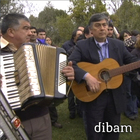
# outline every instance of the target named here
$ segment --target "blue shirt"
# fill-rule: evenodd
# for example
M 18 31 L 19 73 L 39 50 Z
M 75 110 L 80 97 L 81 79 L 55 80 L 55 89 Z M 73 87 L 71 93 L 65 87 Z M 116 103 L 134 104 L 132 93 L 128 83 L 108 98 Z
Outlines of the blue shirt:
M 100 57 L 100 62 L 104 60 L 105 58 L 109 58 L 109 54 L 108 45 L 108 41 L 106 38 L 106 42 L 101 42 L 103 43 L 98 42 L 94 39 L 98 49 L 99 59 Z M 83 78 L 84 80 L 85 78 L 87 74 L 88 73 L 86 73 Z
M 98 42 L 95 40 L 96 45 L 97 45 L 99 57 L 100 58 L 100 62 L 104 60 L 105 58 L 109 58 L 109 54 L 108 45 L 108 41 L 106 38 L 106 42 Z

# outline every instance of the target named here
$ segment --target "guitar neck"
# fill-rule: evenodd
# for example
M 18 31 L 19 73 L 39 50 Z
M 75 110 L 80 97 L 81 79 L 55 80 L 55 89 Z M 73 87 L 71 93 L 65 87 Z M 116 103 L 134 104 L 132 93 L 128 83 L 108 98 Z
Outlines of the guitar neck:
M 122 74 L 126 72 L 128 72 L 135 69 L 140 68 L 140 61 L 136 61 L 138 62 L 135 62 L 125 65 L 122 66 L 111 70 L 109 70 L 110 77 L 112 77 Z

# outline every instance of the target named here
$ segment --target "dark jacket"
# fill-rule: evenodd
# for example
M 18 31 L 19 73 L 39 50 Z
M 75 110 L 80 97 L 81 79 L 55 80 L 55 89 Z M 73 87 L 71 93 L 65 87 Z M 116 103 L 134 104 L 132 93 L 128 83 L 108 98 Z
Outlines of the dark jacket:
M 82 61 L 85 62 L 89 62 L 95 64 L 101 63 L 100 62 L 99 56 L 96 44 L 93 38 L 89 38 L 89 39 L 79 41 L 77 44 L 76 48 L 72 53 L 68 59 L 68 60 L 73 62 L 73 65 L 75 73 L 75 80 L 79 83 L 81 82 L 83 77 L 86 73 L 87 72 L 79 68 L 76 64 L 77 63 Z M 109 57 L 112 58 L 118 62 L 120 66 L 124 66 L 122 65 L 130 63 L 138 60 L 137 59 L 137 58 L 130 53 L 129 53 L 125 47 L 123 42 L 119 40 L 110 38 L 108 38 L 109 48 Z M 113 97 L 116 109 L 116 112 L 119 113 L 123 112 L 125 108 L 125 94 L 124 83 L 121 83 L 123 84 L 119 87 L 115 89 L 112 89 Z
M 70 40 L 65 42 L 62 46 L 62 48 L 64 48 L 67 53 L 68 51 L 68 50 L 72 48 L 75 44 L 73 40 L 72 39 Z
M 132 83 L 131 85 L 132 89 L 131 87 L 132 91 L 131 89 L 132 94 L 135 94 L 140 97 L 140 73 L 136 72 L 138 73 L 132 73 L 131 77 L 132 75 Z M 136 57 L 140 59 L 140 48 L 136 48 L 130 53 L 132 54 L 136 56 Z

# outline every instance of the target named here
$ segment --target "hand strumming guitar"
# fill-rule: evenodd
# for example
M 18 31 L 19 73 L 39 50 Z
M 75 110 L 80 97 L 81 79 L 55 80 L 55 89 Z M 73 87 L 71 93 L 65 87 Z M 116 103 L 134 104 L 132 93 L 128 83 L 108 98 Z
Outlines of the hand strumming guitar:
M 102 82 L 99 81 L 91 75 L 88 73 L 85 78 L 85 79 L 90 91 L 94 93 L 98 92 L 100 89 L 100 83 Z

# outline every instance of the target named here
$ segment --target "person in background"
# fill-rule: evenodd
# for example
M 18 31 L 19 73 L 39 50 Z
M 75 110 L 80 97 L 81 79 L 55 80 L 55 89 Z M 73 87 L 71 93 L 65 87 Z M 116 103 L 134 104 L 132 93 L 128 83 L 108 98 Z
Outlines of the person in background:
M 68 108 L 70 113 L 69 117 L 70 119 L 74 119 L 76 115 L 76 111 L 77 113 L 79 116 L 80 117 L 82 117 L 81 112 L 80 106 L 80 102 L 74 95 L 73 91 L 71 89 L 68 95 Z M 74 48 L 76 44 L 77 40 L 79 36 L 83 35 L 83 32 L 79 29 L 75 29 L 77 30 L 73 31 L 72 35 L 71 40 L 70 40 L 66 42 L 62 45 L 62 48 L 64 48 L 68 56 L 70 55 Z M 69 88 L 69 87 L 70 86 L 66 87 Z
M 68 58 L 71 54 L 73 50 L 74 52 L 74 50 L 76 47 L 76 46 L 75 44 L 74 46 L 70 48 L 67 52 L 67 53 Z M 87 38 L 84 36 L 86 35 L 82 34 L 77 38 L 77 41 L 79 41 Z
M 55 102 L 52 102 L 49 106 L 49 110 L 51 121 L 52 126 L 56 127 L 57 128 L 62 128 L 63 127 L 62 124 L 58 123 L 58 115 L 56 107 Z
M 114 36 L 113 25 L 110 21 L 108 27 L 108 33 L 107 37 L 114 38 Z
M 138 100 L 137 103 L 138 108 L 140 108 L 140 73 L 136 72 L 138 73 L 134 74 L 133 78 L 132 76 L 132 81 L 131 88 L 132 90 L 131 89 L 132 94 L 136 95 Z M 132 54 L 139 58 L 140 60 L 140 34 L 135 35 L 137 36 L 135 47 L 136 48 L 132 50 L 131 53 Z
M 45 40 L 46 36 L 46 31 L 44 29 L 40 28 L 38 29 L 37 30 L 37 39 L 40 44 L 43 44 L 48 45 Z
M 133 94 L 135 93 L 131 91 L 133 90 L 131 85 L 132 83 L 132 78 L 129 76 L 131 76 L 131 72 L 128 72 L 124 74 L 125 77 L 124 78 L 126 86 L 125 85 L 126 90 L 127 104 L 127 106 L 124 112 L 124 115 L 131 120 L 135 120 L 137 117 L 138 113 L 137 102 L 137 98 L 136 94 Z M 120 39 L 123 41 L 126 48 L 129 52 L 132 52 L 133 51 L 135 47 L 134 46 L 136 42 L 136 37 L 131 35 L 131 33 L 127 30 L 123 30 L 120 34 Z
M 123 41 L 131 37 L 131 33 L 127 30 L 123 30 L 120 34 L 120 40 L 124 40 Z
M 52 41 L 50 37 L 46 37 L 46 43 L 52 46 Z
M 124 41 L 125 46 L 130 53 L 134 48 L 135 43 L 136 41 L 136 37 L 131 35 L 131 33 L 127 30 L 122 30 L 124 31 L 120 32 L 120 40 Z
M 80 26 L 76 29 L 82 30 L 80 31 L 84 32 L 84 27 L 83 26 Z
M 108 33 L 107 37 L 114 38 L 120 39 L 119 38 L 120 34 L 118 32 L 116 28 L 114 27 L 112 22 L 109 22 L 108 29 Z
M 0 41 L 1 45 L 0 49 L 2 53 L 14 53 L 21 47 L 23 43 L 30 42 L 31 31 L 30 28 L 31 26 L 28 18 L 25 16 L 21 14 L 15 13 L 10 13 L 5 16 L 2 21 L 1 32 L 2 32 L 2 36 Z M 32 140 L 52 140 L 52 135 L 51 122 L 49 113 L 48 106 L 43 106 L 33 105 L 24 110 L 19 110 L 15 111 L 16 114 L 20 119 L 26 131 L 31 139 Z M 66 76 L 68 80 L 73 80 L 74 78 L 74 72 L 72 66 L 72 62 L 69 62 L 67 66 L 63 68 L 62 73 Z M 2 85 L 2 81 L 0 77 L 0 88 Z
M 38 30 L 37 28 L 37 38 L 41 39 L 45 39 L 46 37 L 46 31 L 43 29 L 39 28 Z
M 49 106 L 49 111 L 51 119 L 52 126 L 56 127 L 57 128 L 62 128 L 63 127 L 62 124 L 58 123 L 58 115 L 56 107 L 54 102 L 52 102 Z M 55 46 L 52 44 L 52 41 L 50 37 L 46 37 L 46 39 L 45 39 L 47 44 L 51 46 Z
M 51 46 L 53 46 L 57 47 L 58 46 L 54 45 L 52 39 L 50 37 L 46 37 L 46 39 L 45 39 L 47 44 Z
M 39 43 L 37 39 L 37 31 L 36 27 L 31 26 L 30 29 L 32 34 L 31 34 L 30 38 L 30 42 L 35 43 Z
M 107 58 L 112 58 L 117 61 L 120 66 L 123 66 L 124 64 L 128 64 L 132 62 L 138 61 L 138 59 L 129 52 L 126 49 L 123 42 L 117 39 L 107 38 L 108 30 L 108 17 L 104 15 L 106 14 L 101 13 L 97 13 L 93 15 L 92 15 L 89 21 L 89 25 L 90 29 L 93 34 L 93 37 L 83 40 L 77 42 L 76 47 L 72 53 L 69 57 L 68 60 L 73 62 L 73 66 L 75 73 L 75 81 L 80 84 L 81 82 L 85 82 L 88 87 L 88 90 L 92 92 L 91 94 L 95 94 L 101 90 L 101 83 L 102 81 L 97 79 L 85 70 L 84 70 L 77 66 L 77 63 L 82 62 L 87 62 L 95 64 L 98 64 Z M 83 111 L 83 117 L 87 138 L 87 140 L 118 140 L 119 138 L 119 132 L 116 132 L 112 131 L 109 133 L 106 129 L 105 127 L 105 130 L 99 130 L 96 126 L 102 125 L 106 126 L 107 123 L 113 127 L 117 125 L 119 128 L 120 124 L 120 120 L 121 114 L 124 110 L 126 105 L 125 102 L 126 98 L 125 93 L 124 83 L 122 83 L 122 85 L 115 89 L 111 89 L 103 90 L 99 96 L 95 99 L 89 102 L 81 102 L 82 107 Z M 97 69 L 96 65 L 93 65 L 93 74 Z M 87 91 L 85 86 L 85 95 L 86 93 L 87 95 L 86 90 Z M 84 91 L 81 90 L 81 92 L 84 92 Z
M 88 24 L 84 29 L 83 34 L 85 37 L 85 39 L 91 37 L 93 37 L 93 35 L 89 29 L 89 28 Z
M 78 37 L 84 33 L 80 30 L 82 29 L 77 29 L 74 31 L 73 32 L 70 40 L 66 41 L 62 46 L 63 49 L 67 52 L 70 48 L 74 46 Z
M 107 37 L 115 38 L 119 39 L 120 35 L 118 31 L 114 25 L 113 26 L 113 22 L 111 18 L 110 17 L 109 13 L 105 12 L 101 12 L 104 14 L 108 17 L 109 29 L 108 31 L 110 32 L 108 34 L 110 35 Z M 113 30 L 112 31 L 112 29 L 113 29 Z M 113 34 L 113 35 L 112 36 L 112 34 Z
M 132 30 L 131 33 L 132 36 L 139 36 L 140 35 L 140 31 L 136 30 Z

